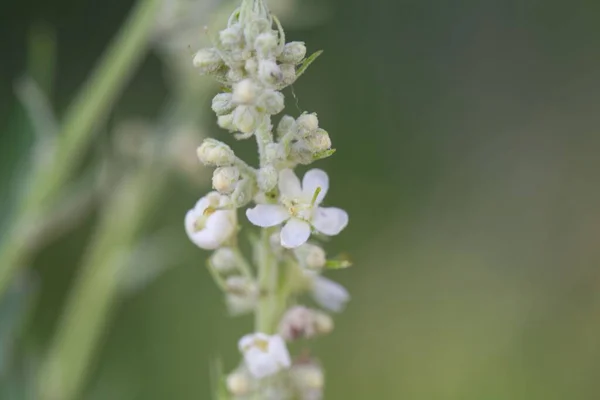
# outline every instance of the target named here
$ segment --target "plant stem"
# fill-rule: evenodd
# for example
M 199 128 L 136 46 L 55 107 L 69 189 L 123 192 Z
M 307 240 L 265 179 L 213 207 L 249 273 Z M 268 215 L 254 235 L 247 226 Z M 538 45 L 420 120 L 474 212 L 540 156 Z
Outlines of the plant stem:
M 44 400 L 73 400 L 79 396 L 90 368 L 95 350 L 102 336 L 119 288 L 121 273 L 128 265 L 137 234 L 158 189 L 156 185 L 157 178 L 163 181 L 156 169 L 146 166 L 124 178 L 115 189 L 102 214 L 103 216 L 68 300 L 65 310 L 45 361 L 41 367 L 39 377 L 38 398 Z
M 49 163 L 39 163 L 34 166 L 28 183 L 30 187 L 22 202 L 22 206 L 14 218 L 12 228 L 0 245 L 0 298 L 6 289 L 15 273 L 28 263 L 28 225 L 33 224 L 53 206 L 61 189 L 85 153 L 85 149 L 92 137 L 93 130 L 105 116 L 138 64 L 146 53 L 149 43 L 149 37 L 153 27 L 160 0 L 139 0 L 128 20 L 103 57 L 95 72 L 79 93 L 66 115 L 56 143 L 56 150 Z
M 258 282 L 260 295 L 255 317 L 255 325 L 256 331 L 269 334 L 273 333 L 276 308 L 272 304 L 276 300 L 277 266 L 277 262 L 273 256 L 270 241 L 270 237 L 273 231 L 272 227 L 261 230 L 261 243 L 258 261 Z

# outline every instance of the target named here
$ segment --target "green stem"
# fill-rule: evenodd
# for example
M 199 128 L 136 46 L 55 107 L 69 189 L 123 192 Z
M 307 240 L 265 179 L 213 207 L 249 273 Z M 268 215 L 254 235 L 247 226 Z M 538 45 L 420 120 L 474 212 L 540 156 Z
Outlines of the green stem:
M 270 237 L 273 231 L 272 227 L 261 230 L 261 242 L 258 260 L 258 281 L 260 296 L 255 317 L 255 325 L 256 331 L 269 334 L 273 333 L 276 316 L 274 314 L 277 308 L 272 305 L 277 298 L 277 262 L 273 256 L 270 243 Z
M 134 9 L 128 21 L 110 46 L 93 75 L 81 90 L 67 113 L 56 144 L 56 150 L 49 164 L 36 165 L 29 181 L 30 189 L 22 202 L 22 206 L 13 221 L 13 228 L 0 245 L 0 298 L 6 289 L 15 273 L 28 262 L 28 226 L 40 218 L 54 203 L 61 189 L 85 153 L 85 149 L 92 137 L 93 130 L 105 116 L 138 64 L 146 53 L 149 43 L 149 37 L 153 28 L 157 9 L 160 4 L 160 0 L 140 0 Z
M 139 230 L 158 191 L 156 180 L 165 181 L 155 168 L 143 167 L 138 171 L 129 175 L 116 187 L 103 212 L 103 216 L 68 300 L 65 310 L 47 356 L 40 369 L 38 392 L 38 398 L 42 400 L 72 400 L 79 397 L 92 363 L 95 350 L 103 334 L 118 292 L 122 270 L 126 267 Z
M 268 144 L 273 143 L 273 136 L 270 130 L 271 125 L 269 116 L 265 115 L 263 121 L 255 132 L 258 147 L 260 164 L 261 168 L 267 165 L 266 148 Z

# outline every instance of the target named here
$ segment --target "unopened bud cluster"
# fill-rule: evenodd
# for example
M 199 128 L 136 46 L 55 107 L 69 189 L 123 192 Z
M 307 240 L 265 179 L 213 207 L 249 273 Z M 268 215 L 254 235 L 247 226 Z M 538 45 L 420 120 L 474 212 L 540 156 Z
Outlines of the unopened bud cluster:
M 322 205 L 329 188 L 329 176 L 321 169 L 311 169 L 300 179 L 293 170 L 297 165 L 307 165 L 333 154 L 331 139 L 315 113 L 304 112 L 297 116 L 283 115 L 276 124 L 272 118 L 285 109 L 283 89 L 294 82 L 315 57 L 306 58 L 306 48 L 303 42 L 286 42 L 284 30 L 278 20 L 270 14 L 262 0 L 243 0 L 241 6 L 230 17 L 226 28 L 211 36 L 213 47 L 197 51 L 192 62 L 200 73 L 215 78 L 224 90 L 213 98 L 211 106 L 220 127 L 232 133 L 235 139 L 256 138 L 260 164 L 254 168 L 237 157 L 229 145 L 214 139 L 206 139 L 197 150 L 198 159 L 206 166 L 214 167 L 212 185 L 215 191 L 203 197 L 186 216 L 185 226 L 189 237 L 199 247 L 214 251 L 208 261 L 209 270 L 225 296 L 226 305 L 232 315 L 256 313 L 256 332 L 241 337 L 238 346 L 244 361 L 224 380 L 233 399 L 321 399 L 324 384 L 323 371 L 315 360 L 291 359 L 286 342 L 312 338 L 332 332 L 334 325 L 330 313 L 341 312 L 350 297 L 344 287 L 321 274 L 329 264 L 325 250 L 314 240 L 339 234 L 348 224 L 348 214 L 342 209 Z M 250 223 L 261 228 L 261 238 L 252 239 L 252 265 L 242 254 L 238 244 L 237 209 L 246 207 L 245 214 Z M 309 294 L 323 310 L 295 305 L 302 294 Z

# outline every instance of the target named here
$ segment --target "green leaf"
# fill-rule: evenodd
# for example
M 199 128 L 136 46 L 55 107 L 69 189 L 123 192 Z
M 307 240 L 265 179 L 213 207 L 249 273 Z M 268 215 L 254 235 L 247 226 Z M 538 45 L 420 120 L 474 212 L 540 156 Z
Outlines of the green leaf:
M 350 259 L 349 255 L 343 253 L 338 256 L 332 259 L 326 261 L 325 267 L 328 269 L 344 269 L 352 266 L 352 262 Z
M 327 150 L 313 154 L 313 158 L 316 162 L 316 160 L 320 160 L 331 156 L 332 155 L 336 152 L 336 149 L 330 149 L 328 150 Z
M 301 64 L 296 73 L 296 79 L 300 78 L 307 69 L 323 52 L 323 50 L 319 50 L 303 60 Z

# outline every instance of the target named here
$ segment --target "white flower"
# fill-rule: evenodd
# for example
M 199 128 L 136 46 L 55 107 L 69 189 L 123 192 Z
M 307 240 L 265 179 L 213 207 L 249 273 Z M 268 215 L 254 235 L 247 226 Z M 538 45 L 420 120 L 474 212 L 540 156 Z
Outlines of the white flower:
M 211 192 L 197 202 L 194 208 L 188 211 L 185 217 L 185 226 L 186 232 L 191 241 L 199 247 L 204 249 L 211 250 L 220 247 L 225 241 L 229 239 L 236 229 L 236 215 L 234 210 L 216 210 L 220 207 L 225 207 L 229 205 L 229 197 L 223 196 L 216 192 Z
M 311 231 L 311 226 L 324 235 L 332 236 L 340 233 L 348 223 L 348 215 L 344 210 L 333 207 L 319 207 L 326 194 L 329 187 L 328 175 L 323 170 L 313 169 L 305 173 L 301 187 L 299 180 L 292 170 L 286 169 L 280 172 L 278 184 L 281 195 L 281 204 L 258 204 L 253 208 L 246 211 L 247 218 L 255 225 L 262 227 L 268 227 L 275 226 L 287 221 L 281 232 L 280 238 L 282 246 L 289 248 L 295 248 L 305 243 L 309 238 Z
M 348 291 L 340 284 L 310 271 L 306 271 L 312 278 L 312 295 L 315 301 L 324 308 L 333 312 L 341 312 L 350 298 Z
M 284 341 L 281 336 L 277 335 L 270 336 L 263 333 L 256 333 L 243 336 L 238 343 L 239 350 L 243 353 L 246 366 L 252 375 L 256 378 L 260 379 L 274 374 L 283 369 L 289 368 L 291 364 L 291 359 Z

